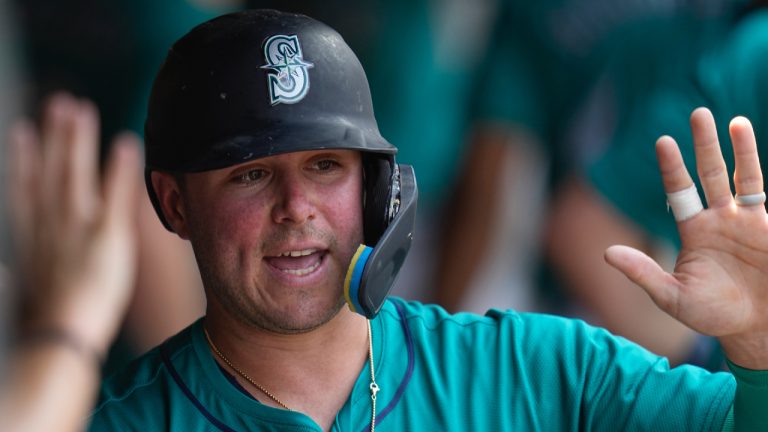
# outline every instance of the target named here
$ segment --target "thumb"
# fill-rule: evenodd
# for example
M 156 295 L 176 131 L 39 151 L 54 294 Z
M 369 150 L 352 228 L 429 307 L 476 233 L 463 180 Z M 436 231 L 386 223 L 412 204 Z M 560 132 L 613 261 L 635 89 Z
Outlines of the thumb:
M 654 260 L 644 253 L 628 246 L 615 245 L 606 249 L 604 256 L 606 262 L 621 272 L 630 280 L 641 287 L 661 309 L 673 316 L 676 316 L 675 310 L 678 303 L 678 282 L 673 276 L 665 271 Z

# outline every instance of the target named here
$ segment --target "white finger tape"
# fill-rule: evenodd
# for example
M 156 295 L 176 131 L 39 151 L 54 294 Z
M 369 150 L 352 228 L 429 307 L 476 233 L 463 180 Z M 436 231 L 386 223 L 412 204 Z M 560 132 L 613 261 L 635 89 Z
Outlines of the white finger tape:
M 690 187 L 676 192 L 667 193 L 667 205 L 671 208 L 676 221 L 680 222 L 688 219 L 694 216 L 703 210 L 703 206 L 696 187 L 694 183 Z

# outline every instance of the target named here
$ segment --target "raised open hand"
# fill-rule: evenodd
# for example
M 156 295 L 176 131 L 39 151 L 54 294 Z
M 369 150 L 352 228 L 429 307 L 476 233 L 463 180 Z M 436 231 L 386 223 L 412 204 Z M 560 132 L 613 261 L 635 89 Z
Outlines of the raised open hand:
M 657 141 L 656 147 L 663 183 L 678 224 L 682 245 L 673 273 L 668 273 L 642 252 L 623 246 L 613 246 L 606 251 L 606 260 L 645 290 L 660 308 L 696 331 L 718 337 L 729 359 L 740 366 L 753 369 L 768 369 L 768 216 L 764 207 L 763 182 L 754 133 L 749 121 L 742 117 L 734 118 L 729 125 L 735 160 L 734 180 L 736 199 L 732 194 L 727 169 L 721 152 L 714 120 L 708 109 L 698 108 L 691 116 L 697 171 L 706 197 L 707 209 L 702 209 L 696 192 L 676 142 L 666 135 Z
M 124 135 L 116 139 L 102 181 L 99 174 L 98 159 L 99 122 L 96 108 L 89 102 L 64 94 L 52 96 L 47 104 L 40 132 L 27 122 L 16 125 L 11 135 L 11 156 L 9 160 L 11 205 L 20 269 L 20 280 L 27 307 L 25 311 L 28 326 L 67 333 L 89 348 L 104 353 L 115 334 L 129 299 L 135 267 L 134 227 L 136 212 L 139 165 L 137 137 Z

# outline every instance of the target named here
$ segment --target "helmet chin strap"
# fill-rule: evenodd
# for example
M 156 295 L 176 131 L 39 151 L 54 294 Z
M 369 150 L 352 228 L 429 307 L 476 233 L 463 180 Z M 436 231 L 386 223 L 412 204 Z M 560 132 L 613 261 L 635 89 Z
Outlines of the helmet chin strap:
M 360 245 L 352 259 L 344 283 L 344 295 L 350 309 L 370 319 L 376 316 L 392 287 L 410 249 L 415 225 L 416 203 L 418 194 L 413 167 L 406 165 L 400 165 L 399 209 L 374 247 Z

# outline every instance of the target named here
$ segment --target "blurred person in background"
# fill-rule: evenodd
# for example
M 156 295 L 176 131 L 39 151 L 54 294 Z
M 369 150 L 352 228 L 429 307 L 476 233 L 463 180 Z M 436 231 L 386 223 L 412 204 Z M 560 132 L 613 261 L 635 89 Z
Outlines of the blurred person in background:
M 62 88 L 93 100 L 101 111 L 101 155 L 107 155 L 111 136 L 125 128 L 142 134 L 145 109 L 153 75 L 159 66 L 170 43 L 198 22 L 230 9 L 225 1 L 181 0 L 159 1 L 25 0 L 16 2 L 25 66 L 24 84 L 30 113 L 34 115 L 41 109 L 43 97 Z M 124 327 L 106 366 L 107 372 L 114 370 L 135 356 L 179 330 L 202 314 L 205 306 L 201 286 L 190 248 L 183 242 L 168 234 L 155 218 L 147 197 L 140 202 L 138 216 L 139 258 L 135 290 Z
M 679 112 L 704 105 L 710 107 L 718 121 L 717 126 L 722 137 L 728 125 L 722 118 L 744 115 L 752 119 L 760 148 L 764 148 L 768 139 L 768 107 L 765 103 L 768 42 L 768 10 L 764 10 L 765 2 L 753 2 L 734 10 L 705 31 L 690 31 L 681 35 L 677 27 L 657 28 L 654 37 L 663 36 L 663 42 L 650 45 L 645 41 L 629 47 L 613 59 L 606 75 L 606 85 L 615 111 L 615 125 L 604 138 L 606 150 L 573 176 L 567 187 L 563 187 L 552 209 L 549 249 L 563 274 L 567 275 L 572 291 L 589 306 L 598 320 L 610 327 L 668 355 L 672 361 L 694 363 L 713 369 L 724 368 L 722 354 L 715 339 L 697 335 L 688 329 L 671 326 L 655 313 L 649 301 L 621 281 L 621 275 L 588 268 L 588 259 L 598 260 L 602 246 L 620 241 L 660 256 L 667 256 L 665 265 L 670 269 L 674 264 L 673 257 L 681 245 L 674 223 L 655 195 L 663 186 L 656 178 L 653 150 L 645 140 L 660 132 L 690 140 L 689 119 Z M 723 140 L 725 163 L 732 170 L 734 162 L 729 143 Z M 693 146 L 683 143 L 681 150 L 692 170 Z M 646 55 L 640 57 L 633 55 L 644 47 Z
M 490 171 L 473 168 L 473 160 L 501 160 L 507 154 L 544 153 L 549 162 L 536 167 L 548 174 L 542 177 L 547 186 L 526 183 L 525 187 L 553 194 L 570 184 L 571 173 L 576 172 L 604 150 L 604 131 L 612 120 L 613 105 L 602 99 L 602 76 L 618 55 L 634 58 L 640 75 L 648 71 L 644 79 L 650 81 L 661 72 L 652 69 L 655 51 L 668 45 L 680 48 L 679 58 L 689 57 L 716 38 L 707 35 L 727 24 L 739 8 L 732 2 L 719 1 L 661 2 L 618 2 L 551 0 L 533 3 L 507 1 L 498 17 L 496 28 L 478 91 L 476 106 L 477 125 L 461 184 L 466 185 L 459 196 L 462 201 L 473 203 L 452 215 L 455 236 L 448 237 L 441 266 L 440 302 L 453 310 L 474 293 L 467 283 L 488 254 L 488 240 L 493 234 L 485 221 L 499 213 L 495 190 L 509 186 L 500 180 L 506 173 L 500 168 Z M 609 244 L 628 244 L 647 251 L 646 246 L 635 237 L 610 237 L 611 225 L 594 217 L 583 217 L 579 222 L 590 225 L 590 231 L 582 228 L 567 238 L 560 232 L 578 216 L 566 212 L 555 212 L 550 223 L 545 216 L 550 199 L 548 194 L 542 203 L 533 199 L 523 204 L 544 231 L 543 270 L 539 272 L 539 306 L 545 310 L 583 317 L 639 342 L 657 353 L 668 356 L 676 363 L 686 360 L 695 340 L 694 332 L 657 310 L 650 300 L 618 273 L 603 265 L 603 252 Z M 573 284 L 582 287 L 600 286 L 594 293 L 610 291 L 606 296 L 572 296 Z M 465 254 L 460 245 L 469 245 L 473 253 Z M 647 128 L 658 134 L 659 130 L 648 123 Z

